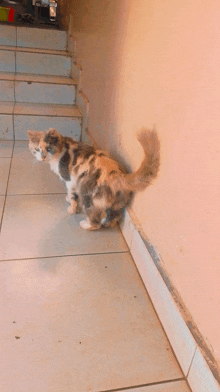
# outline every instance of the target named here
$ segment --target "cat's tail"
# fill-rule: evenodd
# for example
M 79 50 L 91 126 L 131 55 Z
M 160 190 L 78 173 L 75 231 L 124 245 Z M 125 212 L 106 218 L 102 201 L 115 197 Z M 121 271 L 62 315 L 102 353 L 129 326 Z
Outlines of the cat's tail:
M 122 183 L 123 188 L 134 192 L 143 190 L 152 183 L 152 182 L 157 176 L 159 170 L 160 162 L 160 143 L 157 134 L 155 130 L 147 130 L 143 129 L 138 133 L 137 138 L 142 146 L 145 156 L 139 169 L 133 173 L 126 174 L 123 176 Z

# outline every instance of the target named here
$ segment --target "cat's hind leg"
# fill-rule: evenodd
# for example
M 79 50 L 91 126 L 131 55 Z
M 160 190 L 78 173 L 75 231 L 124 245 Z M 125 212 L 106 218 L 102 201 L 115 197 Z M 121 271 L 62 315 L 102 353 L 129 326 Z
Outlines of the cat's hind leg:
M 113 227 L 122 219 L 123 215 L 123 208 L 117 209 L 119 210 L 115 210 L 112 208 L 108 208 L 106 211 L 106 217 L 101 220 L 101 222 L 102 226 L 106 228 Z
M 77 210 L 77 202 L 75 200 L 71 200 L 70 202 L 71 204 L 67 209 L 68 213 L 71 214 L 76 214 Z

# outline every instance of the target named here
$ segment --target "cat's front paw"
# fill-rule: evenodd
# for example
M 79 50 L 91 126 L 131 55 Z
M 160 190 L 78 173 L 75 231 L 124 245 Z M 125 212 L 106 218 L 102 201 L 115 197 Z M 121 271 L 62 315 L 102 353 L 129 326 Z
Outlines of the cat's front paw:
M 84 220 L 80 222 L 80 225 L 83 229 L 88 230 L 98 230 L 101 226 L 102 225 L 93 226 L 86 220 Z
M 67 194 L 66 199 L 66 201 L 70 203 L 71 203 L 71 200 L 69 196 Z

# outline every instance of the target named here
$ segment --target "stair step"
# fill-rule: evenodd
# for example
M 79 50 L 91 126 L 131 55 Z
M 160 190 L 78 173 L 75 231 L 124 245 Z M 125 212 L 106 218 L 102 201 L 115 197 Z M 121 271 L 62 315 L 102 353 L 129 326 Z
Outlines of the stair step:
M 79 141 L 81 133 L 82 118 L 81 114 L 75 106 L 69 105 L 53 105 L 21 103 L 14 103 L 16 104 L 10 103 L 2 103 L 0 106 L 0 120 L 1 122 L 0 139 L 7 140 L 15 139 L 16 140 L 28 140 L 27 132 L 29 129 L 38 130 L 36 131 L 43 130 L 53 127 L 60 131 L 63 135 L 73 137 Z
M 34 75 L 18 74 L 6 74 L 2 73 L 4 74 L 0 74 L 0 101 L 30 102 L 35 103 L 56 104 L 71 105 L 75 104 L 75 94 L 76 84 L 74 80 L 70 78 L 64 77 Z
M 65 31 L 58 30 L 54 29 L 42 28 L 29 27 L 15 26 L 8 26 L 4 24 L 0 25 L 0 45 L 24 47 L 34 48 L 49 49 L 59 50 L 66 51 L 67 45 L 67 36 Z
M 5 24 L 0 24 L 0 45 L 5 45 L 16 46 L 16 26 L 8 26 Z
M 71 57 L 68 52 L 60 51 L 36 49 L 24 48 L 20 48 L 12 46 L 0 46 L 0 72 L 7 72 L 35 74 L 46 75 L 63 76 L 68 77 L 71 73 Z

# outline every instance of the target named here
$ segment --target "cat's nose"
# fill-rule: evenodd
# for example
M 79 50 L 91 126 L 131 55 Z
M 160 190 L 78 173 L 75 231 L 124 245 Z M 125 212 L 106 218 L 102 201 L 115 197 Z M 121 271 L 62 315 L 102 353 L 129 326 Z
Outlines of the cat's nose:
M 45 152 L 41 152 L 41 158 L 44 160 L 46 157 L 47 156 L 43 153 Z

